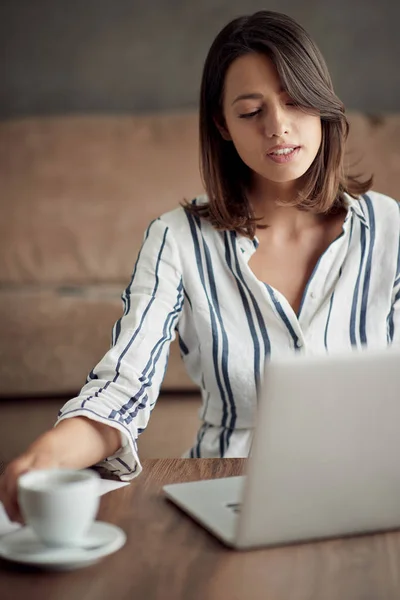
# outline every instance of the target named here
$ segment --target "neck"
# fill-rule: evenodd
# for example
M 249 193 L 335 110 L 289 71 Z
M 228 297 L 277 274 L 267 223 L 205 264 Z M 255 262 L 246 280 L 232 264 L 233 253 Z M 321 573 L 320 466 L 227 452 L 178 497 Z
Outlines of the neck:
M 268 181 L 264 179 L 255 183 L 249 194 L 249 200 L 257 218 L 261 218 L 258 224 L 268 226 L 269 229 L 291 237 L 299 234 L 303 231 L 319 223 L 324 216 L 307 211 L 303 211 L 294 206 L 287 205 L 295 200 L 299 187 L 299 182 L 293 182 L 277 183 Z

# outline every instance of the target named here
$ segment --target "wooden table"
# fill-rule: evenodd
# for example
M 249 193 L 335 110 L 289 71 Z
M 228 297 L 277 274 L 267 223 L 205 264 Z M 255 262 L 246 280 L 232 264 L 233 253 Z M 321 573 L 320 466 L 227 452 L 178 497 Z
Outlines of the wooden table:
M 400 532 L 379 534 L 253 551 L 239 552 L 228 549 L 166 500 L 161 493 L 161 486 L 168 483 L 235 475 L 243 473 L 245 461 L 240 459 L 206 460 L 161 459 L 144 461 L 144 472 L 130 485 L 102 497 L 99 519 L 117 524 L 127 532 L 128 540 L 124 548 L 93 566 L 67 573 L 45 573 L 0 560 L 0 600 L 162 600 L 400 600 Z

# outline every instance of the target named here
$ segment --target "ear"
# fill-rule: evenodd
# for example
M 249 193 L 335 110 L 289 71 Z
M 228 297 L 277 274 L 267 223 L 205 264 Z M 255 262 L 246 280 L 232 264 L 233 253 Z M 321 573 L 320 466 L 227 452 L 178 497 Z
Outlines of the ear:
M 224 120 L 220 120 L 219 118 L 214 117 L 214 122 L 223 139 L 226 141 L 232 141 L 232 139 L 226 126 Z

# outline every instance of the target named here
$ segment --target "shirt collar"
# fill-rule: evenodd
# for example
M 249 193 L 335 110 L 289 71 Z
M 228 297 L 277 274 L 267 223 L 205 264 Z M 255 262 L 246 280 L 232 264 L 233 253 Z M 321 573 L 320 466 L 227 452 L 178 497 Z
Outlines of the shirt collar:
M 359 200 L 351 197 L 347 192 L 344 196 L 345 198 L 345 204 L 348 209 L 348 213 L 346 217 L 345 222 L 354 214 L 363 224 L 369 230 L 369 224 L 367 220 L 363 209 Z
M 355 215 L 363 224 L 369 230 L 369 224 L 365 216 L 363 209 L 359 200 L 353 198 L 349 194 L 345 193 L 344 195 L 345 205 L 347 209 L 347 214 L 344 223 L 345 225 Z M 241 251 L 249 261 L 250 256 L 255 252 L 259 244 L 257 236 L 252 240 L 243 235 L 237 235 Z

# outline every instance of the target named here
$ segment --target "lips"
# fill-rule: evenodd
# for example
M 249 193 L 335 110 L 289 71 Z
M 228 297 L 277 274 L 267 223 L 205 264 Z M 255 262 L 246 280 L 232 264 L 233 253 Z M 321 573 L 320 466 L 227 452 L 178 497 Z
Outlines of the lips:
M 294 150 L 300 147 L 298 145 L 286 144 L 284 145 L 277 145 L 269 149 L 267 153 L 268 155 L 272 154 L 276 152 L 287 150 Z M 283 153 L 282 153 L 283 155 L 285 154 Z
M 266 159 L 273 161 L 274 163 L 282 165 L 295 161 L 301 150 L 301 146 L 279 146 L 275 150 L 271 149 L 266 155 Z M 286 152 L 282 150 L 285 148 L 289 149 Z M 281 151 L 283 151 L 279 153 L 275 153 L 280 149 Z

